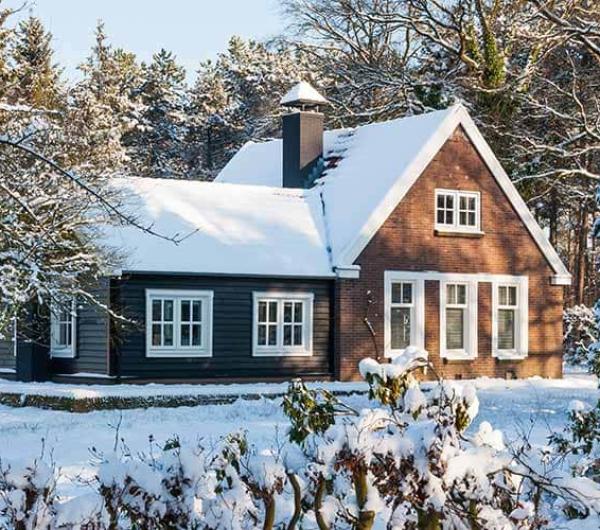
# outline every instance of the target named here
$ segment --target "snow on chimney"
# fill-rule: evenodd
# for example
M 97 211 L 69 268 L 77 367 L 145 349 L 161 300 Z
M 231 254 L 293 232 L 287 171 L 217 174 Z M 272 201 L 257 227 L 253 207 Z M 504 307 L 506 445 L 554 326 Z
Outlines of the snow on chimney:
M 282 179 L 283 187 L 292 188 L 304 188 L 309 186 L 314 179 L 322 163 L 323 151 L 323 132 L 324 116 L 319 110 L 330 103 L 309 84 L 305 82 L 300 82 L 289 90 L 280 101 L 281 105 L 294 110 L 283 116 L 283 172 Z

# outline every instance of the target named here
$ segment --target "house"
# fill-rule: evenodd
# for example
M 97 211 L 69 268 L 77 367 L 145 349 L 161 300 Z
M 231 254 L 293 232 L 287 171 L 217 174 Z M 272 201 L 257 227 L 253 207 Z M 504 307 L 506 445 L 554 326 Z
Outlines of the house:
M 426 348 L 439 373 L 451 379 L 484 375 L 496 377 L 560 376 L 562 363 L 562 320 L 563 286 L 570 284 L 570 275 L 463 106 L 351 129 L 323 131 L 324 98 L 306 83 L 299 84 L 281 102 L 291 110 L 283 118 L 283 139 L 244 145 L 213 182 L 128 178 L 115 182 L 126 193 L 136 214 L 163 234 L 185 236 L 178 245 L 125 226 L 105 230 L 106 242 L 126 253 L 123 267 L 96 287 L 99 299 L 134 322 L 118 327 L 99 309 L 81 305 L 53 317 L 49 369 L 53 375 L 82 373 L 139 380 L 267 380 L 293 377 L 355 379 L 359 360 L 366 356 L 393 357 L 411 344 Z M 6 343 L 0 357 L 3 369 L 14 368 L 13 346 Z

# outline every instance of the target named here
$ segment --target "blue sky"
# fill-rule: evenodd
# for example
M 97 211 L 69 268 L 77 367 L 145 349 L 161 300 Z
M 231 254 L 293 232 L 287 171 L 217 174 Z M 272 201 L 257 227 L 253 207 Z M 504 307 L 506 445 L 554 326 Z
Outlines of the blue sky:
M 173 51 L 182 65 L 188 70 L 188 77 L 193 77 L 200 61 L 214 56 L 226 47 L 227 42 L 232 35 L 240 35 L 244 37 L 264 38 L 277 34 L 283 29 L 284 24 L 280 16 L 278 0 L 29 0 L 28 6 L 20 16 L 26 16 L 30 13 L 40 17 L 53 35 L 56 58 L 65 69 L 65 74 L 72 79 L 78 76 L 76 68 L 88 54 L 93 41 L 93 32 L 98 19 L 102 19 L 111 42 L 115 45 L 136 53 L 141 60 L 147 60 L 162 47 Z M 5 0 L 1 6 L 14 7 L 22 5 L 23 0 Z

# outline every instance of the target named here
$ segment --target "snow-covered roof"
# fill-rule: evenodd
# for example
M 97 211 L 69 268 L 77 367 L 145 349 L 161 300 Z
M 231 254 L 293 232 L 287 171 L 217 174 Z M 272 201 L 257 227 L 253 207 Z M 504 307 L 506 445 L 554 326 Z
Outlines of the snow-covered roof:
M 155 230 L 168 235 L 197 231 L 178 245 L 144 234 L 133 228 L 120 228 L 111 236 L 120 238 L 114 243 L 129 252 L 129 262 L 122 269 L 134 271 L 181 272 L 279 276 L 332 277 L 336 271 L 351 270 L 356 258 L 457 127 L 462 126 L 556 272 L 555 283 L 567 283 L 570 275 L 464 108 L 459 105 L 445 110 L 348 129 L 329 131 L 324 133 L 324 155 L 327 162 L 325 171 L 312 188 L 302 191 L 282 188 L 282 140 L 247 144 L 231 159 L 213 183 L 146 179 L 124 179 L 122 183 L 138 201 L 136 209 L 142 221 L 151 222 Z
M 280 100 L 280 105 L 289 105 L 301 103 L 307 104 L 324 105 L 328 104 L 328 101 L 313 87 L 308 83 L 304 81 L 301 81 L 290 89 Z
M 307 196 L 300 190 L 165 179 L 125 178 L 115 182 L 127 198 L 128 209 L 134 213 L 141 224 L 151 225 L 153 230 L 164 236 L 186 238 L 178 244 L 142 232 L 131 226 L 112 228 L 106 232 L 106 244 L 123 250 L 126 262 L 122 264 L 122 271 L 141 272 L 161 272 L 320 277 L 333 276 L 327 253 L 320 204 L 316 195 Z

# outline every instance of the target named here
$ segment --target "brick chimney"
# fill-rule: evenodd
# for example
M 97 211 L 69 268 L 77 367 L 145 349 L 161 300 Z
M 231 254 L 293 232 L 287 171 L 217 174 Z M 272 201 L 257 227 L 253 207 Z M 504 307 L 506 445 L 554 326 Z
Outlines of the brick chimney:
M 300 82 L 291 89 L 281 100 L 281 105 L 290 109 L 290 112 L 284 115 L 282 120 L 283 138 L 283 169 L 282 182 L 284 188 L 304 188 L 309 187 L 316 176 L 322 163 L 323 151 L 323 134 L 324 116 L 319 110 L 330 103 L 309 84 L 305 82 Z

